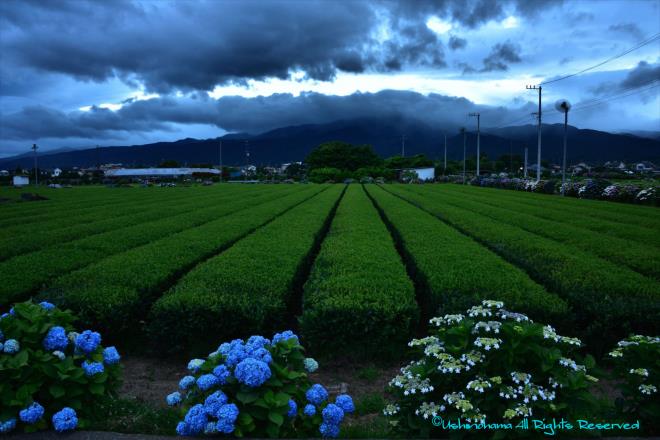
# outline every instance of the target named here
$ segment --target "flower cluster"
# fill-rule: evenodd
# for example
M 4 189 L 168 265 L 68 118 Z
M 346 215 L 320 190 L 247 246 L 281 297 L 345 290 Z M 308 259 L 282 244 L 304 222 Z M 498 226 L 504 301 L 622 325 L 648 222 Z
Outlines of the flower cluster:
M 475 423 L 489 418 L 497 420 L 534 416 L 547 417 L 566 417 L 573 402 L 597 404 L 589 389 L 594 378 L 586 374 L 587 368 L 591 368 L 592 361 L 587 358 L 582 366 L 568 356 L 581 344 L 580 339 L 561 336 L 552 326 L 535 323 L 523 314 L 506 310 L 500 301 L 486 300 L 468 309 L 465 314 L 452 314 L 430 319 L 431 331 L 428 336 L 412 340 L 408 345 L 420 356 L 402 369 L 390 382 L 391 391 L 397 401 L 388 404 L 383 412 L 390 420 L 391 426 L 405 437 L 425 436 L 431 428 L 430 419 L 441 413 L 444 419 L 458 418 Z M 416 417 L 426 422 L 414 423 L 409 420 Z
M 0 383 L 7 384 L 0 399 L 9 405 L 2 410 L 5 420 L 0 419 L 0 432 L 8 432 L 18 428 L 30 432 L 50 426 L 58 432 L 73 430 L 78 426 L 78 418 L 93 414 L 98 398 L 104 395 L 112 395 L 118 386 L 121 371 L 119 366 L 120 356 L 115 347 L 101 348 L 101 334 L 89 330 L 79 333 L 74 332 L 71 324 L 75 319 L 71 313 L 62 311 L 47 301 L 36 304 L 29 301 L 14 306 L 0 318 Z M 14 356 L 23 356 L 28 362 L 21 363 L 11 362 Z M 35 386 L 33 395 L 24 393 L 31 386 Z M 41 393 L 42 389 L 50 390 L 50 393 Z M 53 375 L 54 370 L 60 374 Z
M 641 420 L 644 425 L 653 432 L 653 427 L 659 428 L 657 418 L 657 414 L 660 409 L 657 395 L 660 384 L 660 365 L 658 361 L 660 357 L 660 337 L 655 336 L 633 335 L 618 342 L 616 347 L 608 354 L 614 366 L 615 377 L 619 380 L 615 382 L 622 396 L 620 408 L 623 414 L 620 416 L 634 416 Z
M 188 374 L 179 381 L 179 390 L 168 395 L 165 400 L 169 406 L 180 406 L 183 419 L 175 427 L 179 435 L 190 435 L 232 434 L 238 436 L 312 436 L 335 437 L 339 435 L 340 425 L 346 414 L 353 412 L 355 408 L 350 395 L 338 395 L 331 404 L 329 393 L 322 385 L 309 383 L 306 375 L 318 369 L 318 361 L 303 356 L 303 350 L 296 335 L 290 331 L 274 334 L 272 340 L 259 336 L 253 336 L 245 341 L 238 339 L 222 344 L 205 359 L 193 359 L 188 364 Z

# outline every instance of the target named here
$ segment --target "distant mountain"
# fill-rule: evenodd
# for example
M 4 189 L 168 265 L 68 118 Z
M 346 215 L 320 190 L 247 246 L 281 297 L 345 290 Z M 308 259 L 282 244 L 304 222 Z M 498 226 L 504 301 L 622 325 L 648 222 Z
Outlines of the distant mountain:
M 358 144 L 371 144 L 381 156 L 386 157 L 401 154 L 403 134 L 405 137 L 405 154 L 410 155 L 422 153 L 436 159 L 443 158 L 443 131 L 416 120 L 397 118 L 378 119 L 374 118 L 361 118 L 322 124 L 313 124 L 284 127 L 256 135 L 233 133 L 220 138 L 201 140 L 188 138 L 173 142 L 162 142 L 126 147 L 107 147 L 68 151 L 39 155 L 39 165 L 46 168 L 79 166 L 86 167 L 101 163 L 121 163 L 127 166 L 151 166 L 166 160 L 175 160 L 182 164 L 209 163 L 217 164 L 219 160 L 219 144 L 222 140 L 222 160 L 225 165 L 261 164 L 272 165 L 304 159 L 313 148 L 325 141 L 337 140 Z M 628 162 L 644 160 L 657 161 L 660 157 L 660 140 L 625 134 L 617 134 L 569 126 L 568 141 L 569 163 L 620 160 Z M 536 161 L 537 126 L 527 125 L 494 129 L 483 129 L 481 135 L 481 151 L 493 159 L 510 152 L 522 155 L 525 145 L 529 148 L 529 163 Z M 558 163 L 561 157 L 563 133 L 563 125 L 557 124 L 542 126 L 542 158 Z M 448 159 L 461 159 L 463 152 L 462 137 L 453 128 L 447 135 Z M 28 155 L 0 159 L 0 169 L 12 169 L 19 166 L 28 168 L 32 166 L 32 156 Z M 476 133 L 470 132 L 467 136 L 467 156 L 476 154 Z

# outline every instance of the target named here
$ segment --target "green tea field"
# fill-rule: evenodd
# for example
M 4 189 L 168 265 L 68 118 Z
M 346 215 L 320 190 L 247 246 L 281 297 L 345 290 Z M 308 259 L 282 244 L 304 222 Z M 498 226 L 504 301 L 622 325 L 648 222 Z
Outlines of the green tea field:
M 432 316 L 460 311 L 485 299 L 504 301 L 507 306 L 583 338 L 596 351 L 633 332 L 658 334 L 660 317 L 660 212 L 655 208 L 453 185 L 351 185 L 218 185 L 210 187 L 146 188 L 116 188 L 94 187 L 39 191 L 49 200 L 2 204 L 0 210 L 0 309 L 31 297 L 45 299 L 75 311 L 82 321 L 116 340 L 128 335 L 148 334 L 152 349 L 201 352 L 224 340 L 294 327 L 313 353 L 385 357 L 395 356 Z M 15 198 L 13 190 L 3 189 L 0 197 Z

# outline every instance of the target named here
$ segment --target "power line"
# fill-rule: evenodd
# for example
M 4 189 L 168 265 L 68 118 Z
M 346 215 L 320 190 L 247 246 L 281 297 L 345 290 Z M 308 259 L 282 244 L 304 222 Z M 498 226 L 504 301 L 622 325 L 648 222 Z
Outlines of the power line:
M 640 89 L 633 90 L 626 93 L 614 95 L 608 97 L 598 101 L 589 103 L 585 105 L 577 106 L 572 112 L 576 111 L 597 106 L 613 100 L 623 98 L 647 91 L 654 88 L 659 86 L 660 82 L 657 80 L 651 83 L 648 87 Z
M 540 85 L 544 85 L 560 81 L 568 78 L 573 77 L 594 69 L 603 65 L 609 62 L 622 57 L 638 49 L 659 39 L 660 39 L 660 32 L 639 43 L 623 52 L 605 60 L 597 64 L 577 72 L 558 78 L 540 83 Z

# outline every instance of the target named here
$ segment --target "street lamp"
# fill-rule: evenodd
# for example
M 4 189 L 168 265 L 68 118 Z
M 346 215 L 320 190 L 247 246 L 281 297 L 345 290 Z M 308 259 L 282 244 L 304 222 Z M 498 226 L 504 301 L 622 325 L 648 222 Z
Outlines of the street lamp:
M 562 173 L 562 180 L 561 195 L 564 196 L 565 190 L 565 173 L 566 167 L 567 145 L 567 121 L 568 113 L 572 105 L 566 99 L 561 99 L 555 102 L 555 108 L 559 111 L 564 113 L 564 127 L 563 150 Z

